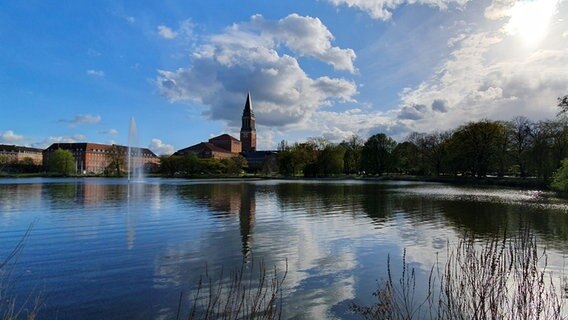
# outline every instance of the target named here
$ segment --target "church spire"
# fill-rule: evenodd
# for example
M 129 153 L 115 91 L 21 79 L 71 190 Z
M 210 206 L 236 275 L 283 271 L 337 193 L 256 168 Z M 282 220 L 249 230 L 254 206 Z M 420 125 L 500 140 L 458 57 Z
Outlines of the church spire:
M 252 110 L 252 100 L 250 90 L 247 95 L 244 111 L 243 109 L 243 116 L 246 115 L 253 115 L 254 117 L 254 114 Z
M 242 151 L 247 152 L 256 151 L 256 138 L 255 117 L 254 113 L 252 109 L 252 99 L 250 90 L 247 95 L 242 117 L 242 125 L 240 135 L 242 146 Z

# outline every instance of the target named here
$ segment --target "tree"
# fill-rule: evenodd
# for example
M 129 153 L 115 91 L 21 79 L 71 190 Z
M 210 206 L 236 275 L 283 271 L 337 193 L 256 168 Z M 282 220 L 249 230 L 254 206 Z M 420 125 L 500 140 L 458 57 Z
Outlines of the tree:
M 516 166 L 518 166 L 520 177 L 527 177 L 528 155 L 532 142 L 531 129 L 532 124 L 529 119 L 522 117 L 515 117 L 510 123 L 510 134 L 512 159 Z
M 58 149 L 54 151 L 51 155 L 49 159 L 48 168 L 48 172 L 55 174 L 66 176 L 70 175 L 76 172 L 76 167 L 75 160 L 72 153 L 67 150 Z
M 363 147 L 362 154 L 363 168 L 370 173 L 381 175 L 391 169 L 393 164 L 393 152 L 397 144 L 394 140 L 383 133 L 372 135 L 366 142 Z
M 182 157 L 176 156 L 169 156 L 163 155 L 161 156 L 160 157 L 160 165 L 159 170 L 160 172 L 169 176 L 173 176 L 178 172 L 180 171 L 180 158 Z
M 0 172 L 4 171 L 7 167 L 8 168 L 11 163 L 10 157 L 6 155 L 0 155 Z
M 565 192 L 568 191 L 568 158 L 562 161 L 561 167 L 555 172 L 553 182 L 551 183 L 551 187 L 556 190 Z
M 500 136 L 502 132 L 501 124 L 497 122 L 487 120 L 483 120 L 478 122 L 471 122 L 458 128 L 449 141 L 450 154 L 453 156 L 452 161 L 455 168 L 464 172 L 469 172 L 478 178 L 485 177 L 490 170 L 498 167 L 498 157 L 500 153 Z
M 325 176 L 342 173 L 344 168 L 344 160 L 345 150 L 342 145 L 336 145 L 330 143 L 323 148 L 318 154 L 317 159 L 315 163 L 317 175 Z
M 417 146 L 413 143 L 409 141 L 405 141 L 405 142 L 398 144 L 393 151 L 394 158 L 397 160 L 395 166 L 398 171 L 403 174 L 417 174 L 419 171 L 419 165 L 417 159 L 418 150 Z
M 568 113 L 568 95 L 565 95 L 565 96 L 557 98 L 558 102 L 557 106 L 561 109 L 560 110 L 558 114 L 558 116 L 562 115 L 566 115 L 564 114 Z
M 106 169 L 106 174 L 110 175 L 121 176 L 124 170 L 126 152 L 127 152 L 125 148 L 121 148 L 116 145 L 112 145 L 112 146 L 107 156 L 108 165 Z
M 361 153 L 363 148 L 364 142 L 359 136 L 353 135 L 350 139 L 341 143 L 345 151 L 344 160 L 344 171 L 346 174 L 350 174 L 359 172 L 361 167 Z

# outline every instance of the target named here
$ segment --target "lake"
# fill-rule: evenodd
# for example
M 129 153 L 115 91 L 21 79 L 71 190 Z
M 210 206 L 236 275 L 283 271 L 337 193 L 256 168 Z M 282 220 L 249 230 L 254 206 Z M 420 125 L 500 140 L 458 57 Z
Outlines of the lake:
M 44 303 L 39 319 L 175 319 L 181 292 L 188 298 L 206 269 L 214 277 L 229 277 L 230 271 L 262 262 L 269 270 L 287 271 L 283 296 L 283 313 L 285 318 L 306 319 L 358 319 L 349 309 L 350 303 L 367 304 L 373 303 L 378 280 L 384 279 L 389 255 L 395 273 L 399 270 L 403 253 L 406 249 L 406 261 L 417 270 L 419 284 L 438 259 L 465 234 L 483 241 L 506 230 L 514 234 L 521 225 L 528 225 L 548 255 L 548 270 L 557 275 L 564 275 L 568 245 L 568 201 L 549 192 L 498 188 L 463 187 L 436 183 L 363 181 L 193 180 L 148 178 L 142 183 L 127 184 L 126 179 L 50 179 L 0 179 L 0 259 L 6 258 L 32 224 L 32 229 L 10 273 L 12 282 L 10 289 L 20 302 L 40 295 Z

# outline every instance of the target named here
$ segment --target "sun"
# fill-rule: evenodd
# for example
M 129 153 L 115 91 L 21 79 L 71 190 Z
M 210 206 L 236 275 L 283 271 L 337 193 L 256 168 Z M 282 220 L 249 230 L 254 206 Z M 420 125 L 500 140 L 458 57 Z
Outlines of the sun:
M 512 35 L 520 36 L 525 42 L 534 43 L 542 39 L 546 34 L 551 18 L 555 14 L 558 2 L 558 0 L 526 0 L 522 1 L 518 1 L 511 10 L 511 17 L 505 28 L 506 32 Z

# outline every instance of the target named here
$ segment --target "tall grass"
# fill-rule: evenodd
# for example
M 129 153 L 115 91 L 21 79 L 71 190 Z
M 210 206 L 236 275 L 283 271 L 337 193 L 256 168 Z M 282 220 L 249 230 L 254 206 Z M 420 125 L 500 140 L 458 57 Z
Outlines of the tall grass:
M 39 296 L 32 299 L 31 295 L 23 301 L 19 301 L 11 293 L 15 282 L 14 279 L 14 269 L 18 259 L 22 252 L 26 241 L 28 238 L 33 227 L 32 223 L 28 228 L 23 236 L 12 250 L 0 263 L 0 319 L 5 320 L 27 319 L 30 320 L 36 319 L 39 310 L 42 303 Z
M 265 320 L 280 319 L 282 315 L 282 286 L 287 274 L 287 264 L 283 273 L 279 274 L 276 268 L 271 271 L 266 268 L 262 260 L 258 265 L 258 272 L 253 261 L 250 265 L 243 262 L 241 268 L 232 272 L 228 281 L 224 281 L 223 270 L 215 281 L 206 268 L 205 274 L 201 276 L 195 292 L 191 297 L 188 312 L 184 312 L 183 294 L 181 294 L 176 319 L 221 319 L 225 320 L 240 319 L 261 319 Z
M 426 297 L 418 298 L 415 270 L 406 263 L 405 252 L 403 256 L 401 277 L 397 279 L 393 276 L 389 258 L 387 277 L 373 294 L 377 300 L 372 306 L 352 305 L 351 310 L 367 319 L 528 319 L 564 319 L 562 312 L 563 297 L 559 294 L 551 276 L 546 272 L 547 260 L 546 252 L 539 252 L 535 237 L 525 229 L 510 240 L 505 235 L 501 238 L 496 237 L 480 244 L 471 239 L 462 239 L 455 249 L 448 249 L 448 258 L 445 264 L 438 264 L 432 267 L 427 282 L 421 286 L 427 288 Z

